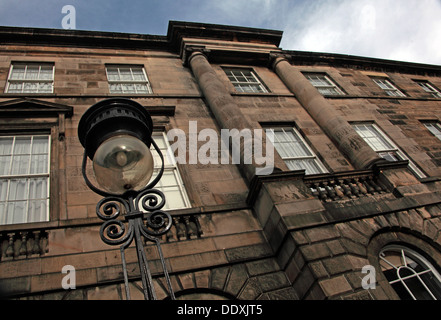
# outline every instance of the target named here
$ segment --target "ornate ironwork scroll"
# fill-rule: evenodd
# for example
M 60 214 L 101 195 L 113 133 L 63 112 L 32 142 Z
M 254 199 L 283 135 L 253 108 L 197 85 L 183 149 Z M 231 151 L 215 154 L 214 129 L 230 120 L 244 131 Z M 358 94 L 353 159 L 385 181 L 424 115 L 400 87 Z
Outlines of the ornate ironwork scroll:
M 168 213 L 161 210 L 165 204 L 165 197 L 163 193 L 156 189 L 148 189 L 141 192 L 134 197 L 125 198 L 114 196 L 105 197 L 97 204 L 96 211 L 98 217 L 105 221 L 100 228 L 100 237 L 106 244 L 113 245 L 119 245 L 121 254 L 126 294 L 127 299 L 130 300 L 130 292 L 128 278 L 127 266 L 125 256 L 125 250 L 135 241 L 136 248 L 143 289 L 143 293 L 146 300 L 155 300 L 157 297 L 155 291 L 152 277 L 144 247 L 144 242 L 153 242 L 157 249 L 171 299 L 175 299 L 160 243 L 160 237 L 169 231 L 172 225 L 172 217 Z

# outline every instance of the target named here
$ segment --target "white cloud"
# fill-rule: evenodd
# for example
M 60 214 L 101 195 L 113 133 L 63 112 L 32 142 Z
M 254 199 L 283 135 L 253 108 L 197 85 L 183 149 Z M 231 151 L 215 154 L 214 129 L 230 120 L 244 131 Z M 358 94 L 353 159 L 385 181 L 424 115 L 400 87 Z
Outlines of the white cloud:
M 308 2 L 303 9 L 292 12 L 297 20 L 289 20 L 284 28 L 284 37 L 282 43 L 283 49 L 340 53 L 398 60 L 437 64 L 441 64 L 441 2 L 437 0 L 408 0 L 404 1 L 388 0 L 356 0 L 342 0 L 340 1 L 315 1 L 312 8 Z

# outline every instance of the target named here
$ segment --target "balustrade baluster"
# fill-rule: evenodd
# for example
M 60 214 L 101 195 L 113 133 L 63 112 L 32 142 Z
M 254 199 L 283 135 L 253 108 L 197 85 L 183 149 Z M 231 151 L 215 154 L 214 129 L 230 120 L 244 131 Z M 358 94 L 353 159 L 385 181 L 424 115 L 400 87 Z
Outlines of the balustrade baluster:
M 8 235 L 8 244 L 7 248 L 5 252 L 5 256 L 9 258 L 14 257 L 14 236 L 16 236 L 12 233 L 11 233 L 9 234 Z
M 317 184 L 317 188 L 319 195 L 319 199 L 323 201 L 326 201 L 328 197 L 325 191 L 327 191 L 324 188 L 322 183 L 318 183 L 320 184 Z
M 369 177 L 363 177 L 365 178 L 360 178 L 361 182 L 362 183 L 364 187 L 367 191 L 368 194 L 373 194 L 375 193 L 375 189 L 370 185 L 368 181 Z
M 382 193 L 383 190 L 382 189 L 374 180 L 372 177 L 369 177 L 368 179 L 368 183 L 373 187 L 376 192 L 381 193 Z
M 20 247 L 18 251 L 18 255 L 21 256 L 25 256 L 26 258 L 27 252 L 27 232 L 21 232 L 21 242 Z
M 336 197 L 336 192 L 335 194 L 334 188 L 331 187 L 332 183 L 332 181 L 328 181 L 330 182 L 324 182 L 324 187 L 327 192 L 327 196 L 333 201 L 335 201 Z
M 366 195 L 368 193 L 367 190 L 361 181 L 362 180 L 361 176 L 360 178 L 354 178 L 355 184 L 356 184 L 358 188 L 361 193 L 361 194 Z
M 41 232 L 37 231 L 33 233 L 34 235 L 34 241 L 33 243 L 31 252 L 34 254 L 41 254 L 42 252 L 40 244 L 40 233 Z
M 336 182 L 334 186 L 334 190 L 337 196 L 341 199 L 343 199 L 345 195 L 344 194 L 342 190 L 342 188 L 339 183 Z
M 350 188 L 347 184 L 346 179 L 344 179 L 340 184 L 343 190 L 345 196 L 349 198 L 353 197 L 352 196 L 352 193 Z M 340 179 L 339 181 L 341 181 Z
M 359 190 L 355 183 L 353 179 L 347 179 L 347 182 L 351 190 L 351 192 L 355 197 L 359 197 Z
M 192 229 L 191 223 L 190 221 L 190 217 L 188 216 L 184 216 L 183 219 L 184 219 L 184 223 L 186 228 L 186 235 L 187 239 L 191 239 L 195 234 L 195 233 Z
M 177 224 L 176 223 L 177 233 L 177 239 L 180 240 L 185 240 L 187 238 L 186 235 L 186 227 L 184 222 L 182 222 L 182 218 L 180 217 Z

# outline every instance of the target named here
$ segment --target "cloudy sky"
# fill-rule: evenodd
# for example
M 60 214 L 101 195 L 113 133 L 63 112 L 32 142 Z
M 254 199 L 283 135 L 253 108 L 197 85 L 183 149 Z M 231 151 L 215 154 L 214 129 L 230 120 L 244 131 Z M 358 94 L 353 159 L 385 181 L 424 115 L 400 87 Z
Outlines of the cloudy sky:
M 76 13 L 76 29 L 165 35 L 169 20 L 189 21 L 281 30 L 284 32 L 281 47 L 287 50 L 295 50 L 338 53 L 397 60 L 441 65 L 441 0 L 243 0 L 9 0 L 0 0 L 0 25 L 52 28 L 62 28 L 62 20 L 65 15 L 61 9 L 66 5 L 74 5 Z

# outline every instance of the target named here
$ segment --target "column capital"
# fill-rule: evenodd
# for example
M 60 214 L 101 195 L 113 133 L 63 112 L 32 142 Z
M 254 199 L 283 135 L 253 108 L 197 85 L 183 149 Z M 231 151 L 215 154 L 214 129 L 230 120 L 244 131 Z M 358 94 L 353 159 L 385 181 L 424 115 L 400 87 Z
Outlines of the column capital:
M 198 55 L 204 56 L 208 61 L 208 57 L 211 51 L 204 46 L 200 46 L 194 45 L 192 46 L 185 46 L 185 47 L 182 54 L 182 58 L 184 65 L 189 65 L 191 59 Z
M 291 55 L 282 53 L 272 52 L 269 54 L 269 58 L 270 64 L 274 71 L 278 63 L 285 61 L 289 63 L 292 59 Z

